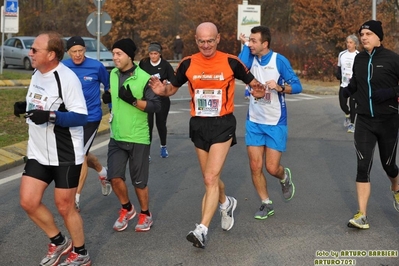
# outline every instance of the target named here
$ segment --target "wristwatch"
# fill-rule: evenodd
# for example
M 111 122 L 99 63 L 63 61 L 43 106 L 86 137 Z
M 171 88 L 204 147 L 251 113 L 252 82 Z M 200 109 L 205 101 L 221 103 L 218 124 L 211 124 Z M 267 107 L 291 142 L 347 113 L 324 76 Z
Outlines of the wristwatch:
M 137 99 L 135 99 L 132 104 L 134 107 L 137 107 Z
M 280 85 L 281 89 L 282 89 L 281 92 L 284 92 L 285 90 L 285 85 Z
M 50 111 L 49 118 L 49 122 L 54 123 L 55 123 L 56 117 L 56 113 L 54 111 Z

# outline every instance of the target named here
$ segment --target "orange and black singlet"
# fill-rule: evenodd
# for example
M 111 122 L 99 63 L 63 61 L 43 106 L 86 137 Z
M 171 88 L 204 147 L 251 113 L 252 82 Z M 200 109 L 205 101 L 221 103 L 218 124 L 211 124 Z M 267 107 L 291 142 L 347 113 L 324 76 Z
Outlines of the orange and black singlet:
M 184 83 L 188 82 L 188 88 L 192 99 L 190 104 L 191 108 L 191 116 L 212 117 L 222 116 L 233 113 L 234 107 L 235 78 L 241 80 L 248 85 L 254 78 L 254 77 L 240 60 L 236 56 L 217 51 L 214 57 L 210 58 L 206 58 L 200 52 L 184 58 L 179 65 L 176 71 L 176 80 L 172 84 L 176 87 L 181 87 Z

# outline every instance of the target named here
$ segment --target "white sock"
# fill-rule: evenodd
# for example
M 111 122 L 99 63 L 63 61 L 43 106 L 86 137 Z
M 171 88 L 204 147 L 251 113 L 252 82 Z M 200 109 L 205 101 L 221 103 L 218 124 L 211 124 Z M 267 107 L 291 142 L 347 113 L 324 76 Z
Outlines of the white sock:
M 98 176 L 107 176 L 107 169 L 106 171 L 105 167 L 102 167 L 101 171 L 97 173 L 100 175 Z
M 80 194 L 76 193 L 75 196 L 75 201 L 78 202 L 79 202 L 80 198 Z
M 268 198 L 267 198 L 261 201 L 263 202 L 261 203 L 270 204 L 273 202 Z
M 228 198 L 227 197 L 226 195 L 226 199 L 224 203 L 220 204 L 220 209 L 225 209 L 223 210 L 227 209 L 230 204 L 230 202 Z
M 288 177 L 285 171 L 284 173 L 284 179 L 279 182 L 284 183 L 286 182 L 284 181 L 286 181 Z
M 205 235 L 207 234 L 208 230 L 208 229 L 205 225 L 201 224 L 199 224 L 200 229 L 203 231 Z

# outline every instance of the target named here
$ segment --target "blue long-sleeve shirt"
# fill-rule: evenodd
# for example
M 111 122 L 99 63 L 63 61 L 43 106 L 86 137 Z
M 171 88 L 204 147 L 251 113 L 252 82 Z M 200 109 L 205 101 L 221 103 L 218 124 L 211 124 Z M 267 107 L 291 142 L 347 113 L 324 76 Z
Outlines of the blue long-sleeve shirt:
M 70 58 L 63 61 L 64 65 L 71 69 L 78 77 L 82 85 L 82 89 L 85 97 L 88 114 L 87 122 L 94 122 L 101 121 L 102 117 L 101 100 L 101 94 L 100 85 L 103 84 L 105 91 L 109 90 L 110 85 L 109 76 L 108 72 L 101 62 L 97 60 L 90 58 L 86 57 L 82 64 L 78 65 L 73 62 Z

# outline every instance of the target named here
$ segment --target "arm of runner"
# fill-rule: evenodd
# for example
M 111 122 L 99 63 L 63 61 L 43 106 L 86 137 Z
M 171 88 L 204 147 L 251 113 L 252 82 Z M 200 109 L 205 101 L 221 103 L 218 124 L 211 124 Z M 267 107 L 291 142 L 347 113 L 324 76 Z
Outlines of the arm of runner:
M 165 80 L 166 81 L 162 82 L 157 77 L 153 76 L 151 76 L 148 84 L 156 95 L 163 96 L 169 96 L 173 95 L 177 92 L 178 88 L 179 87 L 174 87 L 171 83 Z
M 264 97 L 266 92 L 264 83 L 262 84 L 254 78 L 249 84 L 251 86 L 252 90 L 249 92 L 254 96 L 252 97 L 258 98 L 262 98 Z

